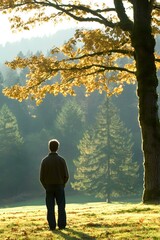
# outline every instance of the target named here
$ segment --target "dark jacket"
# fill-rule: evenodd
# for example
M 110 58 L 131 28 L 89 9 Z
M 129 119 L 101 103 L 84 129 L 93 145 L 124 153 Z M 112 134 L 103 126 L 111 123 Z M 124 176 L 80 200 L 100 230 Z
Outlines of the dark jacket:
M 47 189 L 48 186 L 53 185 L 65 185 L 69 178 L 69 175 L 66 163 L 64 159 L 56 153 L 54 152 L 52 152 L 42 160 L 40 170 L 40 180 L 44 188 Z

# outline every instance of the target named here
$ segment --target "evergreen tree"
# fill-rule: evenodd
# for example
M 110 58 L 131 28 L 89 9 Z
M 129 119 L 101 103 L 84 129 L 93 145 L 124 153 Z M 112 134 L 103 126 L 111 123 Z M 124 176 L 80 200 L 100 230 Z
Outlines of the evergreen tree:
M 69 98 L 64 105 L 62 107 L 57 117 L 55 125 L 55 129 L 57 130 L 57 135 L 58 135 L 63 146 L 65 147 L 61 150 L 65 152 L 66 160 L 68 160 L 68 165 L 70 173 L 70 179 L 72 179 L 74 172 L 75 167 L 73 163 L 73 159 L 77 156 L 77 146 L 82 136 L 84 130 L 85 120 L 85 113 L 82 109 L 80 105 L 75 100 L 74 98 L 72 101 Z
M 24 176 L 23 168 L 25 172 L 25 169 L 23 165 L 23 161 L 22 150 L 23 139 L 20 134 L 16 118 L 6 104 L 4 104 L 1 109 L 0 112 L 0 151 L 1 157 L 0 161 L 1 173 L 0 183 L 1 187 L 1 193 L 0 191 L 1 197 L 5 196 L 9 197 L 20 192 L 22 188 L 25 184 L 24 179 L 22 179 L 25 175 Z M 20 177 L 21 179 L 23 181 L 20 181 Z
M 22 144 L 23 140 L 20 134 L 18 127 L 16 118 L 13 114 L 9 108 L 6 104 L 4 104 L 1 109 L 0 112 L 0 141 L 1 139 L 0 146 L 0 151 L 4 150 L 3 149 L 7 150 L 7 151 L 12 149 L 13 150 L 15 146 L 19 146 L 19 144 Z
M 72 185 L 74 189 L 80 190 L 84 191 L 89 194 L 95 194 L 96 197 L 105 198 L 110 202 L 111 196 L 121 195 L 129 193 L 134 190 L 134 183 L 136 179 L 138 167 L 136 163 L 132 161 L 132 135 L 130 131 L 124 125 L 119 116 L 118 109 L 107 99 L 104 104 L 99 107 L 99 111 L 97 114 L 96 121 L 95 125 L 85 132 L 83 137 L 80 142 L 79 147 L 80 155 L 78 159 L 74 161 L 76 168 L 75 181 Z

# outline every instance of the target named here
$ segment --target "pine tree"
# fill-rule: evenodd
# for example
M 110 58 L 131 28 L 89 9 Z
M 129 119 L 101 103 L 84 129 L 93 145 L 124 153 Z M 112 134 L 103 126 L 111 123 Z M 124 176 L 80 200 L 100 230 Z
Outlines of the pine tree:
M 97 113 L 96 122 L 94 126 L 89 130 L 85 132 L 83 137 L 80 142 L 79 147 L 80 155 L 78 159 L 74 161 L 76 167 L 75 180 L 72 184 L 73 188 L 79 190 L 84 191 L 89 194 L 93 194 L 97 197 L 106 198 L 109 203 L 111 196 L 121 195 L 129 193 L 134 190 L 134 182 L 136 178 L 138 167 L 136 163 L 132 161 L 132 149 L 133 145 L 132 140 L 132 135 L 130 131 L 125 127 L 123 122 L 120 119 L 118 109 L 107 99 L 104 104 L 99 107 L 99 112 Z
M 0 183 L 1 187 L 0 197 L 9 197 L 15 194 L 15 195 L 19 193 L 22 186 L 22 184 L 24 188 L 25 182 L 23 181 L 19 181 L 21 176 L 21 180 L 26 176 L 24 173 L 25 169 L 23 165 L 24 165 L 23 159 L 24 157 L 22 154 L 22 150 L 21 148 L 23 143 L 23 139 L 20 134 L 16 118 L 6 104 L 4 104 L 0 110 L 0 151 L 1 157 L 0 161 L 1 173 Z
M 16 117 L 13 114 L 9 108 L 6 104 L 4 104 L 1 109 L 0 112 L 0 141 L 1 139 L 0 146 L 0 152 L 7 150 L 7 151 L 13 149 L 17 145 L 22 144 L 23 140 L 21 136 L 19 131 Z
M 73 160 L 77 154 L 77 146 L 82 136 L 85 122 L 85 113 L 84 111 L 78 103 L 74 99 L 72 100 L 67 100 L 60 110 L 55 123 L 55 129 L 57 130 L 57 134 L 61 140 L 63 147 L 62 152 L 64 149 L 66 160 L 68 160 L 68 165 L 70 173 L 70 179 L 73 179 L 73 175 L 74 173 L 75 167 L 73 163 Z

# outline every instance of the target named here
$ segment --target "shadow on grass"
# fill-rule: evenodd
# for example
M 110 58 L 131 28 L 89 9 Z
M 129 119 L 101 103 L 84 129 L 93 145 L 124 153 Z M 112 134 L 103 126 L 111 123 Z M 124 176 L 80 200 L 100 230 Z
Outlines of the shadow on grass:
M 55 233 L 55 234 L 60 236 L 62 237 L 66 240 L 80 239 L 87 240 L 96 240 L 96 238 L 89 235 L 85 233 L 75 230 L 67 228 L 64 230 L 59 230 L 53 233 Z

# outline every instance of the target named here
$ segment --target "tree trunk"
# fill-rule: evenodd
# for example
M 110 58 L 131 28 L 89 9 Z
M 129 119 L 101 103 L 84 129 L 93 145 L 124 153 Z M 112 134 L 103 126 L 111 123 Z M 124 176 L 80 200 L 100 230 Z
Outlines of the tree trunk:
M 106 191 L 107 192 L 107 196 L 106 201 L 107 203 L 111 203 L 111 169 L 109 168 L 111 168 L 110 164 L 111 166 L 110 160 L 111 156 L 110 155 L 111 144 L 110 143 L 110 129 L 111 119 L 110 119 L 111 117 L 109 111 L 109 98 L 107 97 L 106 101 L 107 117 L 107 138 L 108 144 L 107 142 L 108 148 L 108 149 L 106 153 L 107 161 L 107 175 L 108 187 Z
M 156 90 L 158 84 L 158 80 L 156 74 L 156 69 L 155 64 L 154 53 L 155 41 L 151 31 L 151 1 L 145 0 L 134 0 L 134 25 L 132 39 L 132 44 L 135 50 L 135 58 L 137 70 L 137 78 L 138 86 L 137 93 L 139 100 L 139 121 L 141 129 L 142 137 L 142 146 L 144 157 L 144 182 L 143 203 L 152 203 L 160 201 L 160 129 L 158 113 L 158 103 L 157 105 L 158 96 Z

